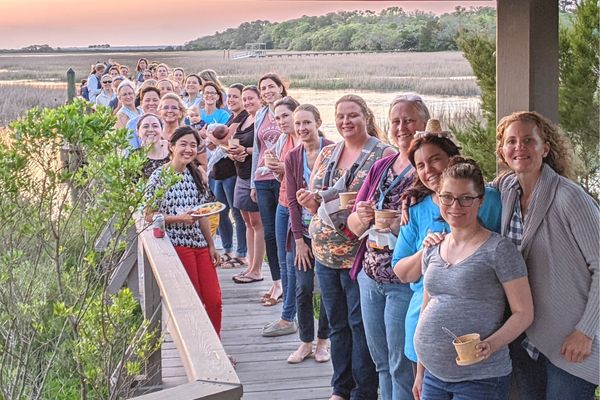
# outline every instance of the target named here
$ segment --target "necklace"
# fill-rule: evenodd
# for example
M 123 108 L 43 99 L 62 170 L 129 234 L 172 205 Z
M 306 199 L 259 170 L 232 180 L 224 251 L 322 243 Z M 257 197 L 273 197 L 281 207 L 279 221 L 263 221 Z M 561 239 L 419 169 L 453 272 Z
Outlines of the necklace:
M 455 265 L 449 261 L 450 248 L 449 250 L 450 244 L 451 234 L 447 235 L 448 242 L 446 248 L 446 254 L 442 261 L 444 262 L 444 267 L 447 269 Z M 467 247 L 473 243 L 478 243 L 481 233 L 486 231 L 480 226 L 477 231 L 473 234 L 472 238 L 465 243 L 463 247 L 469 248 Z M 472 255 L 472 253 L 461 259 L 457 263 L 461 262 Z

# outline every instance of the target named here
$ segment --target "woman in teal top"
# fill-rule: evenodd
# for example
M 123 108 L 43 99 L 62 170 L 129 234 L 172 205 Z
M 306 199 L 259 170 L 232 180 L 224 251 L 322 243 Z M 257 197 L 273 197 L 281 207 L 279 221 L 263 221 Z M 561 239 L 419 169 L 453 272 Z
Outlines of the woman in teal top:
M 431 132 L 427 129 L 417 134 L 408 152 L 410 161 L 417 171 L 417 178 L 409 195 L 417 199 L 417 203 L 409 208 L 409 222 L 401 228 L 394 250 L 392 261 L 396 275 L 404 282 L 410 282 L 411 288 L 414 292 L 410 302 L 405 321 L 405 346 L 404 351 L 407 358 L 416 364 L 417 358 L 414 347 L 413 339 L 419 316 L 423 297 L 423 282 L 421 274 L 421 266 L 422 244 L 427 235 L 432 232 L 449 232 L 450 228 L 441 217 L 437 195 L 440 183 L 441 174 L 446 168 L 451 157 L 459 154 L 459 148 L 450 138 L 450 132 Z M 500 232 L 501 214 L 501 204 L 500 195 L 497 190 L 486 187 L 483 203 L 479 211 L 479 218 L 485 227 L 494 232 Z

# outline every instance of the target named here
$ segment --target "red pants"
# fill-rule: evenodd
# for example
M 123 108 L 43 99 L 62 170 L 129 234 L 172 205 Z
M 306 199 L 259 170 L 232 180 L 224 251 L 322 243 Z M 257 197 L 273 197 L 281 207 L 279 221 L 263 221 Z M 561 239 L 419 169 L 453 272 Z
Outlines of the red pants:
M 222 312 L 222 299 L 220 286 L 216 269 L 211 259 L 208 247 L 202 248 L 194 248 L 179 246 L 175 246 L 176 251 L 191 281 L 191 282 L 204 306 L 214 328 L 217 334 L 220 335 Z

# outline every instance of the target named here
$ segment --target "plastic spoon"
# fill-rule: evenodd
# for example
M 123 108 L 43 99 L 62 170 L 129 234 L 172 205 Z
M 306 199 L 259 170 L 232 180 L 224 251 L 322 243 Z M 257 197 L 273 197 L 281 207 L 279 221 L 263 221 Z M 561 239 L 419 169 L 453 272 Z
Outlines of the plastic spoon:
M 455 340 L 459 343 L 462 343 L 462 341 L 451 331 L 445 327 L 442 327 L 442 330 Z

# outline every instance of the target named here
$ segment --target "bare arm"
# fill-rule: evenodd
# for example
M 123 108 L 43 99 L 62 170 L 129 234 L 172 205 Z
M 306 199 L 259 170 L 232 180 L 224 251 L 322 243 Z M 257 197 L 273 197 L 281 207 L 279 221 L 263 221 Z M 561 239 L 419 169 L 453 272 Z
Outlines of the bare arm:
M 509 344 L 530 326 L 533 321 L 533 305 L 530 287 L 527 276 L 503 283 L 503 287 L 511 310 L 511 315 L 505 323 L 498 330 L 488 337 L 483 340 L 478 346 L 479 351 L 476 356 L 480 357 L 487 358 L 500 348 Z
M 422 254 L 422 250 L 420 250 L 414 254 L 410 256 L 405 257 L 399 260 L 394 267 L 394 272 L 401 282 L 405 283 L 409 283 L 418 281 L 422 275 L 421 268 Z

